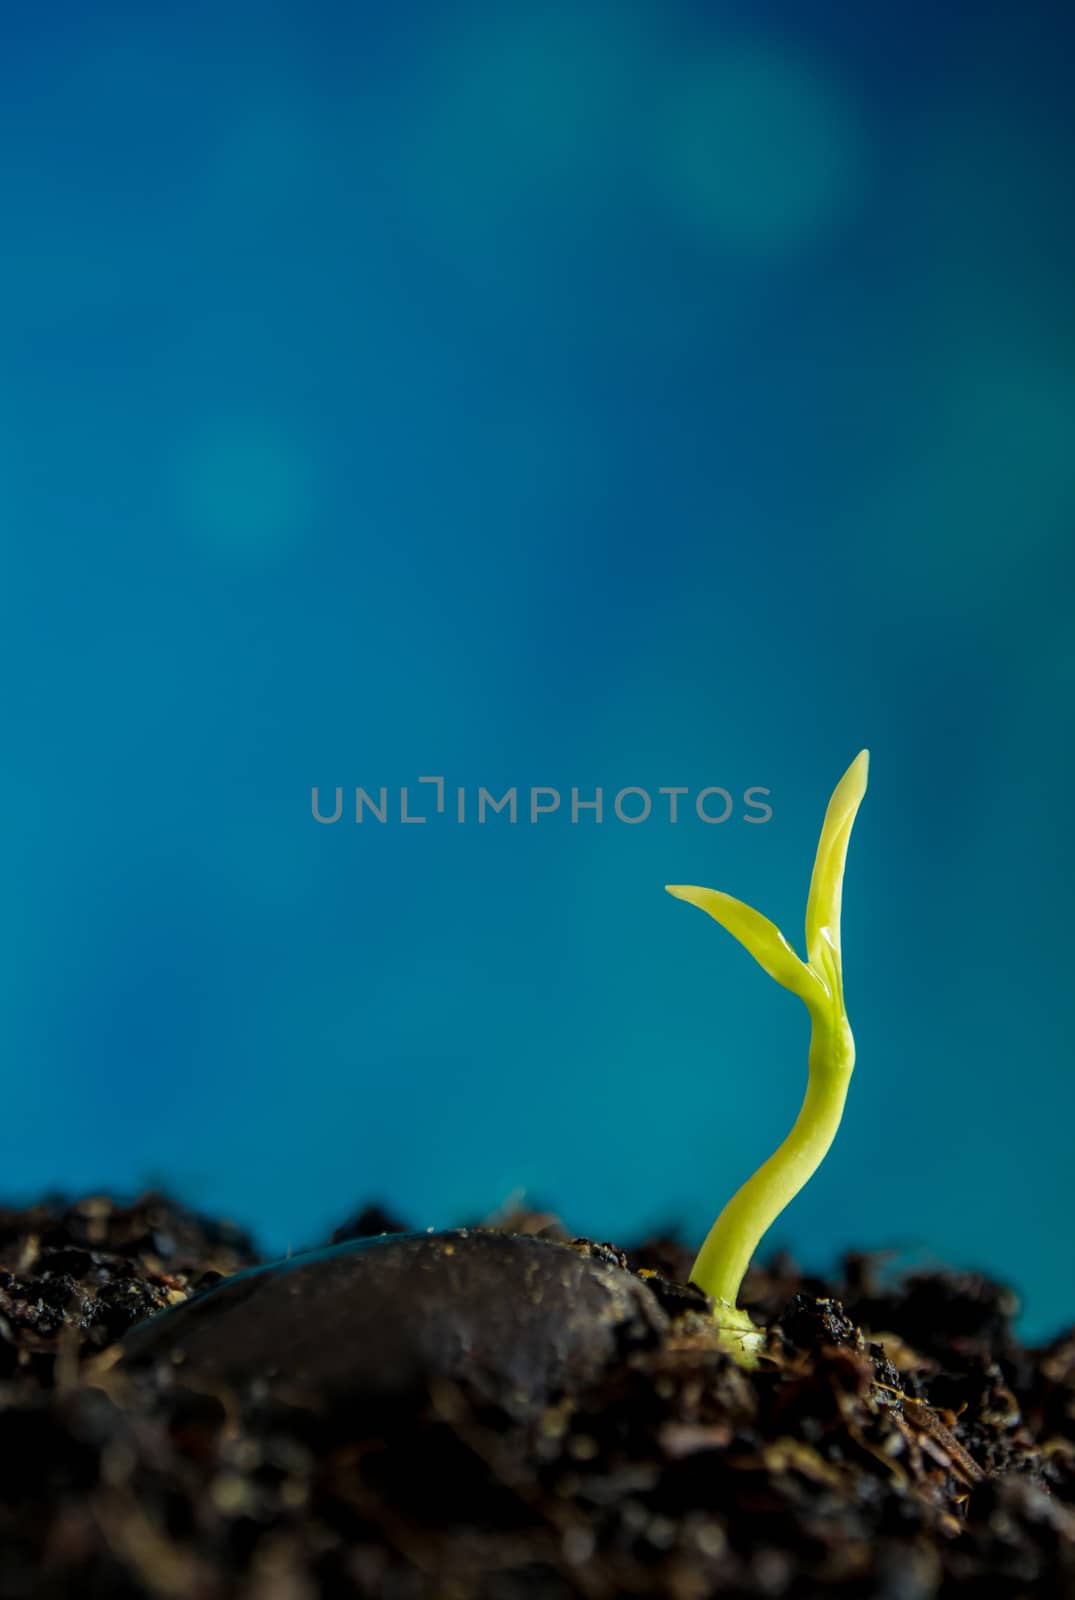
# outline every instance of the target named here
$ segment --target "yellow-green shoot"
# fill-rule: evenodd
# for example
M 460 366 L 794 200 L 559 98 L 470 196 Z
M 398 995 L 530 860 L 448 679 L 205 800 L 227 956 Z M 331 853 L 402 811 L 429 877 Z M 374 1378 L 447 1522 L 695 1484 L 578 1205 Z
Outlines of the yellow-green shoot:
M 692 1269 L 691 1280 L 711 1298 L 725 1345 L 742 1360 L 750 1363 L 763 1342 L 761 1333 L 737 1303 L 742 1280 L 759 1243 L 771 1224 L 812 1176 L 828 1152 L 840 1123 L 856 1054 L 844 1002 L 840 929 L 843 879 L 849 836 L 867 785 L 868 751 L 861 751 L 837 785 L 825 814 L 811 880 L 806 913 L 806 962 L 801 959 L 778 928 L 762 914 L 721 891 L 691 886 L 666 886 L 669 893 L 706 911 L 744 946 L 770 976 L 805 1002 L 811 1021 L 807 1090 L 797 1119 L 782 1144 L 727 1203 L 710 1230 Z

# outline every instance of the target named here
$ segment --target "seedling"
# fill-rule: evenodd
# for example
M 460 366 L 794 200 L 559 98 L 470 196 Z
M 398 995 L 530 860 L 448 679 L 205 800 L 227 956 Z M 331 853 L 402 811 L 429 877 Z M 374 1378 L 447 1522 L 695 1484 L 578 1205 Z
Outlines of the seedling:
M 759 912 L 721 891 L 690 886 L 666 886 L 669 893 L 702 909 L 732 934 L 772 978 L 804 1001 L 811 1019 L 807 1088 L 798 1117 L 783 1143 L 725 1205 L 705 1240 L 692 1269 L 691 1280 L 712 1298 L 723 1342 L 743 1363 L 752 1364 L 764 1336 L 737 1303 L 743 1277 L 762 1236 L 814 1173 L 829 1150 L 841 1120 L 856 1054 L 844 1004 L 840 927 L 843 877 L 850 831 L 868 782 L 868 751 L 858 755 L 835 788 L 825 815 L 810 884 L 806 916 L 806 962 L 801 959 L 777 927 Z

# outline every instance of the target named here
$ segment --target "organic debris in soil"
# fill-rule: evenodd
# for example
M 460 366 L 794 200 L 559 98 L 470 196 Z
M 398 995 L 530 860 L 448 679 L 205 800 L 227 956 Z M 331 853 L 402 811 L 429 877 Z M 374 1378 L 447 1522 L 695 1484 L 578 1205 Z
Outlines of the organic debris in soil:
M 745 1373 L 717 1346 L 704 1298 L 686 1283 L 691 1258 L 672 1240 L 655 1240 L 628 1253 L 570 1238 L 550 1215 L 514 1211 L 482 1229 L 350 1250 L 344 1240 L 404 1230 L 384 1213 L 357 1214 L 323 1256 L 223 1283 L 257 1258 L 243 1234 L 150 1196 L 124 1208 L 102 1198 L 0 1212 L 0 1598 L 151 1596 L 167 1600 L 313 1600 L 317 1597 L 605 1597 L 812 1596 L 881 1597 L 1075 1595 L 1075 1331 L 1043 1350 L 1027 1350 L 1012 1332 L 1013 1296 L 974 1274 L 921 1273 L 891 1287 L 868 1256 L 850 1256 L 833 1284 L 806 1278 L 787 1257 L 748 1275 L 743 1303 L 773 1331 L 758 1369 Z M 365 1375 L 396 1371 L 407 1382 L 377 1394 Z

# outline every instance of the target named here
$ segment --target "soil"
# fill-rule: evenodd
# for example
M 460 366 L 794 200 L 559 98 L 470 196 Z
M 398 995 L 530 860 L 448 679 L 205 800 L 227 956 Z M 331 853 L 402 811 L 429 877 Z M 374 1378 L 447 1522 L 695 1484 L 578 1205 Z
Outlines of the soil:
M 1026 1349 L 1013 1332 L 1014 1296 L 974 1273 L 928 1272 L 891 1282 L 878 1257 L 848 1256 L 832 1283 L 807 1278 L 785 1257 L 750 1272 L 742 1301 L 771 1334 L 757 1369 L 744 1372 L 717 1344 L 704 1297 L 686 1283 L 691 1257 L 673 1240 L 654 1239 L 627 1251 L 572 1238 L 549 1213 L 518 1212 L 479 1227 L 416 1235 L 374 1208 L 356 1215 L 321 1251 L 262 1267 L 245 1235 L 151 1194 L 126 1207 L 103 1198 L 0 1211 L 0 1598 L 147 1597 L 176 1600 L 262 1600 L 583 1597 L 790 1597 L 1075 1596 L 1075 1330 L 1043 1349 Z

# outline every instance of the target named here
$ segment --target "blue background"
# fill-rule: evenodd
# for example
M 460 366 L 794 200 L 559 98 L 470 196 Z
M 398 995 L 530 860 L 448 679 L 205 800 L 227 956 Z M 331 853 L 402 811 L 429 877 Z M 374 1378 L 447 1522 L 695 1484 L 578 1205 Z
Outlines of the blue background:
M 9 1197 L 159 1182 L 255 1227 L 269 1249 L 310 1242 L 365 1198 L 378 1197 L 421 1225 L 454 1223 L 524 1190 L 588 1233 L 622 1239 L 669 1220 L 696 1236 L 790 1124 L 805 1076 L 806 1018 L 716 926 L 661 893 L 664 882 L 702 882 L 740 894 L 797 937 L 826 794 L 860 745 L 873 749 L 872 783 L 851 848 L 845 916 L 847 987 L 860 1053 L 845 1124 L 826 1166 L 773 1231 L 813 1265 L 847 1245 L 887 1246 L 988 1269 L 1019 1284 L 1035 1334 L 1071 1318 L 1071 752 L 1075 373 L 1069 21 L 1058 6 L 688 4 L 296 4 L 22 8 L 5 14 L 0 136 L 4 213 L 0 276 L 3 737 L 2 1186 Z M 315 824 L 309 788 L 402 786 L 434 773 L 464 788 L 719 785 L 772 789 L 773 821 L 507 824 Z

